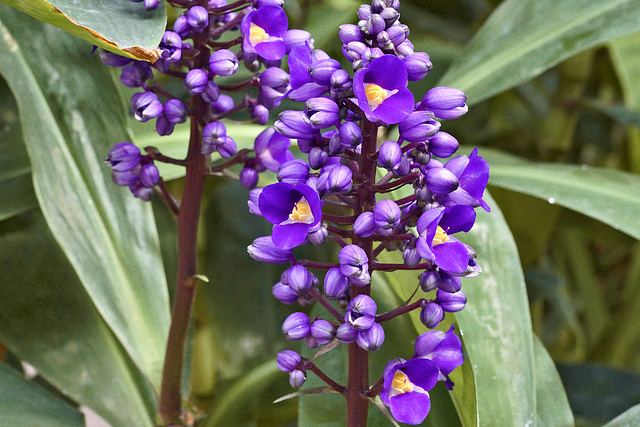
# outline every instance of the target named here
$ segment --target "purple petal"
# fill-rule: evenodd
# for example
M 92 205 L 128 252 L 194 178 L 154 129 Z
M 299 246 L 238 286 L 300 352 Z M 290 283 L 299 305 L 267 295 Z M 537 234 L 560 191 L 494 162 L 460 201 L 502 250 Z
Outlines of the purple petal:
M 314 220 L 309 226 L 314 226 L 320 222 L 322 218 L 322 208 L 319 197 L 318 193 L 311 187 L 305 184 L 298 184 L 294 186 L 294 189 L 300 192 L 304 196 L 308 203 L 310 207 Z
M 427 416 L 430 410 L 431 405 L 429 395 L 425 393 L 413 392 L 398 394 L 390 399 L 390 409 L 393 416 L 397 421 L 408 424 L 415 425 L 421 424 Z
M 274 225 L 272 235 L 272 241 L 279 249 L 289 249 L 298 246 L 304 242 L 307 236 L 311 224 L 303 223 L 289 223 L 291 224 L 279 225 Z
M 252 18 L 251 22 L 263 29 L 269 36 L 278 37 L 282 37 L 288 28 L 288 20 L 285 12 L 281 7 L 275 6 L 263 6 L 258 9 L 256 14 Z
M 395 124 L 400 122 L 408 117 L 413 112 L 415 100 L 411 91 L 405 87 L 401 87 L 398 92 L 384 100 L 371 114 L 373 116 L 378 120 L 380 120 L 388 124 Z
M 427 391 L 433 388 L 437 381 L 439 371 L 436 365 L 430 360 L 419 358 L 413 358 L 406 362 L 404 367 L 400 368 L 402 372 L 404 372 L 412 383 Z
M 466 271 L 469 261 L 469 256 L 464 244 L 458 241 L 450 241 L 432 247 L 435 258 L 435 262 L 441 269 L 455 273 L 460 273 Z
M 469 162 L 459 180 L 460 184 L 469 194 L 478 199 L 482 197 L 484 190 L 487 186 L 489 175 L 489 165 L 483 158 L 477 155 L 477 148 L 469 157 Z
M 308 43 L 304 45 L 298 46 L 292 49 L 288 58 L 288 63 L 290 75 L 290 81 L 292 89 L 296 89 L 306 83 L 312 83 L 313 81 L 308 70 L 311 60 L 311 49 Z
M 408 80 L 406 67 L 403 61 L 397 57 L 392 55 L 385 55 L 371 62 L 366 70 L 363 80 L 364 83 L 369 83 L 376 84 L 387 90 L 392 90 L 406 88 Z
M 264 188 L 258 200 L 259 209 L 267 220 L 273 224 L 279 224 L 288 219 L 294 206 L 301 198 L 301 193 L 294 190 L 292 185 L 287 183 L 275 183 Z
M 471 206 L 463 205 L 456 205 L 446 209 L 439 224 L 448 235 L 462 231 L 467 232 L 473 227 L 476 216 L 475 210 Z
M 274 40 L 262 42 L 253 47 L 257 54 L 266 60 L 278 60 L 283 58 L 286 52 L 286 46 L 283 40 L 279 39 Z

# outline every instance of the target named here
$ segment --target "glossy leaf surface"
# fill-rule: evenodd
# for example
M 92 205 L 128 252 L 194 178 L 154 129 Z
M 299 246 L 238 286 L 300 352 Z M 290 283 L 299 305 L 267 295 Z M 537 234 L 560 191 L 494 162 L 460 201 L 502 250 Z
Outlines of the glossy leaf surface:
M 439 85 L 456 87 L 466 92 L 470 103 L 476 103 L 533 78 L 563 60 L 596 45 L 639 30 L 640 26 L 640 3 L 635 0 L 582 0 L 566 1 L 544 0 L 506 0 L 496 9 L 440 81 Z
M 166 13 L 163 0 L 155 11 L 145 11 L 141 4 L 128 1 L 98 0 L 87 0 L 80 2 L 72 0 L 2 0 L 2 2 L 47 23 L 60 28 L 97 46 L 127 57 L 154 62 L 159 56 L 160 52 L 157 48 L 165 29 L 166 21 Z M 91 49 L 89 45 L 84 45 L 88 55 Z
M 51 230 L 66 254 L 98 310 L 134 361 L 155 386 L 159 384 L 169 319 L 168 297 L 155 226 L 150 207 L 114 185 L 104 164 L 104 159 L 111 145 L 127 139 L 126 120 L 118 94 L 106 69 L 97 58 L 85 55 L 83 42 L 58 29 L 49 26 L 6 6 L 0 8 L 2 19 L 0 30 L 0 69 L 17 99 L 23 132 L 33 170 L 34 184 L 39 203 Z

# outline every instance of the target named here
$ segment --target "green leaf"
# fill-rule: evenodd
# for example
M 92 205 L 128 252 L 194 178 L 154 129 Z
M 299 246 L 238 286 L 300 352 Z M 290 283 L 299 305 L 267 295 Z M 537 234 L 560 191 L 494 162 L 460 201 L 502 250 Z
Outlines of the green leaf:
M 622 86 L 626 104 L 631 107 L 640 107 L 640 33 L 635 33 L 624 37 L 618 38 L 609 42 L 608 45 L 612 58 L 612 62 L 616 70 L 621 86 Z
M 491 165 L 490 184 L 503 188 L 527 194 L 573 210 L 602 222 L 637 239 L 640 239 L 640 223 L 637 216 L 640 211 L 640 176 L 615 170 L 586 166 L 532 162 L 494 150 L 483 148 L 480 153 Z
M 538 418 L 538 425 L 548 427 L 567 427 L 574 426 L 575 422 L 571 408 L 560 377 L 553 361 L 541 341 L 534 334 L 535 370 L 537 414 Z
M 51 27 L 6 6 L 2 6 L 0 32 L 0 70 L 17 98 L 24 136 L 33 169 L 33 176 L 36 195 L 49 226 L 74 268 L 96 307 L 134 361 L 155 387 L 159 386 L 169 320 L 168 297 L 156 230 L 150 206 L 132 197 L 126 189 L 115 187 L 103 160 L 111 145 L 128 139 L 126 118 L 108 70 L 94 57 L 88 57 L 84 51 L 84 43 L 58 29 Z
M 131 58 L 153 62 L 158 59 L 161 52 L 157 47 L 164 33 L 166 22 L 166 11 L 162 0 L 157 10 L 146 12 L 141 4 L 128 1 L 98 0 L 87 0 L 80 2 L 73 0 L 0 0 L 4 3 L 30 15 L 39 20 L 60 28 L 75 36 L 83 39 L 94 45 L 121 55 Z M 91 51 L 89 46 L 83 45 L 87 55 Z
M 114 426 L 154 426 L 151 414 L 155 413 L 153 398 L 150 388 L 100 316 L 69 263 L 48 229 L 42 214 L 37 210 L 0 222 L 0 336 L 0 340 L 19 358 L 32 364 L 41 376 L 74 401 L 90 407 Z M 0 425 L 52 425 L 48 423 L 3 422 L 3 415 L 20 415 L 25 418 L 31 412 L 26 408 L 16 408 L 12 413 L 0 408 Z M 4 381 L 0 379 L 0 393 L 9 389 Z
M 636 426 L 640 424 L 640 404 L 638 404 L 621 414 L 611 421 L 607 423 L 604 427 L 632 427 Z
M 0 425 L 13 426 L 23 425 L 61 427 L 85 426 L 84 417 L 82 413 L 65 402 L 54 396 L 41 387 L 26 380 L 22 375 L 6 365 L 0 363 L 0 382 L 2 386 L 0 390 Z
M 498 7 L 467 46 L 461 57 L 454 62 L 439 84 L 458 88 L 466 92 L 470 103 L 476 103 L 533 78 L 563 60 L 596 45 L 636 31 L 640 28 L 640 2 L 633 0 L 581 0 L 567 1 L 545 0 L 506 0 Z
M 16 103 L 6 83 L 0 78 L 0 192 L 3 196 L 3 200 L 0 204 L 0 221 L 2 221 L 37 207 L 37 202 L 33 189 L 29 159 L 23 142 Z

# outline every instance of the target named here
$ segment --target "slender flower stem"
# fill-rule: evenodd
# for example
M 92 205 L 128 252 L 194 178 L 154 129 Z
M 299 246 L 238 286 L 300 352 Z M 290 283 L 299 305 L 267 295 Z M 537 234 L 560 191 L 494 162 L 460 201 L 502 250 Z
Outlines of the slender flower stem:
M 313 298 L 317 301 L 328 311 L 340 322 L 343 322 L 344 318 L 344 315 L 341 315 L 326 299 L 316 288 L 311 288 L 309 292 Z
M 405 184 L 414 180 L 419 176 L 420 172 L 417 171 L 391 182 L 384 184 L 374 186 L 374 190 L 380 193 L 384 193 L 392 191 Z
M 347 412 L 347 427 L 367 427 L 369 401 L 366 396 L 369 388 L 368 378 L 369 374 L 369 353 L 359 347 L 356 343 L 349 344 L 348 359 Z M 364 180 L 357 190 L 354 217 L 365 211 L 371 211 L 375 204 L 375 193 L 372 188 L 375 182 L 376 174 L 376 164 L 373 157 L 377 150 L 377 125 L 364 119 L 363 140 L 359 165 L 359 170 Z M 373 240 L 369 238 L 361 238 L 354 236 L 353 243 L 361 247 L 367 255 L 371 273 L 374 259 L 373 250 Z M 370 285 L 361 287 L 356 286 L 352 287 L 352 297 L 363 294 L 370 295 Z M 348 100 L 347 105 L 351 107 Z
M 340 216 L 328 214 L 323 212 L 323 220 L 326 220 L 332 222 L 336 224 L 347 225 L 353 224 L 355 220 L 357 217 L 357 215 L 347 216 Z
M 189 324 L 191 319 L 196 291 L 198 223 L 201 203 L 206 175 L 206 157 L 201 154 L 201 128 L 197 118 L 191 117 L 191 132 L 188 151 L 184 191 L 178 216 L 178 264 L 177 287 L 164 364 L 159 405 L 159 411 L 165 425 L 181 424 L 182 406 L 182 395 L 181 390 L 183 369 Z M 191 98 L 190 107 L 204 115 L 208 106 L 198 95 Z M 195 59 L 196 66 L 201 67 L 208 65 L 209 52 L 203 48 Z M 206 40 L 206 36 L 200 35 L 193 39 L 196 46 L 202 45 Z
M 179 206 L 176 200 L 166 187 L 164 180 L 160 179 L 158 186 L 162 194 L 161 199 L 165 204 L 176 216 L 179 215 Z
M 186 166 L 187 162 L 184 160 L 177 159 L 163 155 L 156 147 L 148 146 L 143 149 L 149 154 L 154 161 L 159 161 L 164 163 L 173 164 L 181 166 Z
M 323 381 L 333 389 L 342 394 L 346 393 L 345 392 L 345 387 L 339 384 L 333 380 L 321 371 L 313 362 L 309 361 L 305 361 L 303 365 L 305 369 L 310 370 Z
M 389 264 L 374 262 L 372 266 L 376 269 L 374 270 L 385 271 L 410 270 L 429 270 L 433 269 L 432 264 L 428 263 L 421 263 L 415 266 L 410 267 L 405 264 Z
M 413 303 L 407 305 L 403 305 L 386 313 L 381 314 L 375 317 L 376 322 L 380 323 L 388 321 L 400 315 L 407 313 L 416 309 L 421 308 L 422 302 L 426 300 L 422 298 L 417 301 Z
M 307 259 L 300 259 L 302 260 L 297 260 L 296 264 L 302 265 L 308 268 L 317 269 L 328 269 L 336 267 L 338 267 L 341 265 L 338 263 L 327 263 L 305 260 Z
M 214 42 L 212 41 L 207 44 L 207 46 L 213 49 L 217 49 L 228 48 L 238 44 L 242 43 L 243 38 L 244 37 L 240 36 L 235 39 L 229 41 L 223 42 Z

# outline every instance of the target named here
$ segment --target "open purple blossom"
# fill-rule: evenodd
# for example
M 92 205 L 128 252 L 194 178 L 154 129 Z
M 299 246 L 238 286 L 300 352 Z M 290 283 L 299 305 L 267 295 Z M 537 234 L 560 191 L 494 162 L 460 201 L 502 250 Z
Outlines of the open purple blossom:
M 415 345 L 415 353 L 414 357 L 427 359 L 433 361 L 436 365 L 440 372 L 438 380 L 443 381 L 449 390 L 452 390 L 453 383 L 448 379 L 448 375 L 456 368 L 462 365 L 464 360 L 462 350 L 462 344 L 460 338 L 454 333 L 454 324 L 446 333 L 439 330 L 433 330 L 425 332 L 417 338 Z
M 265 168 L 273 172 L 277 172 L 281 164 L 294 159 L 289 149 L 291 143 L 290 139 L 278 133 L 272 128 L 268 128 L 259 134 L 256 138 L 254 145 L 254 149 L 256 153 L 256 157 Z
M 478 155 L 478 150 L 476 147 L 469 156 L 459 156 L 452 159 L 447 162 L 444 167 L 453 173 L 457 178 L 460 186 L 454 191 L 445 195 L 437 200 L 444 206 L 450 206 L 458 204 L 464 204 L 475 207 L 480 206 L 486 211 L 491 212 L 489 207 L 482 198 L 485 189 L 489 178 L 489 165 L 483 158 Z
M 403 61 L 393 55 L 384 55 L 372 61 L 366 69 L 360 70 L 354 74 L 353 90 L 358 102 L 358 106 L 362 109 L 369 121 L 376 122 L 382 122 L 388 124 L 396 124 L 405 119 L 413 110 L 415 101 L 413 95 L 406 86 L 408 81 L 406 67 Z
M 392 415 L 397 421 L 413 425 L 421 424 L 429 413 L 431 405 L 430 397 L 428 391 L 434 387 L 437 381 L 439 371 L 436 365 L 430 360 L 419 358 L 414 358 L 407 361 L 399 358 L 390 362 L 386 367 L 383 374 L 384 384 L 380 396 L 382 400 L 390 409 Z
M 244 37 L 243 46 L 243 51 L 249 53 L 254 53 L 266 60 L 278 60 L 283 58 L 286 52 L 286 46 L 283 37 L 288 27 L 288 20 L 284 11 L 281 7 L 266 5 L 252 11 L 246 15 L 241 24 L 241 31 Z
M 274 225 L 272 235 L 273 242 L 279 249 L 290 249 L 304 243 L 310 228 L 321 222 L 322 214 L 319 197 L 315 190 L 306 184 L 299 184 L 293 185 L 282 182 L 267 186 L 261 193 L 258 202 L 260 211 L 265 218 Z
M 466 270 L 469 260 L 469 256 L 465 245 L 449 235 L 461 231 L 466 232 L 470 230 L 475 220 L 475 211 L 471 207 L 464 205 L 457 205 L 450 208 L 437 207 L 430 209 L 421 215 L 417 224 L 417 229 L 420 236 L 417 241 L 417 248 L 422 258 L 433 263 L 445 271 L 462 272 Z

